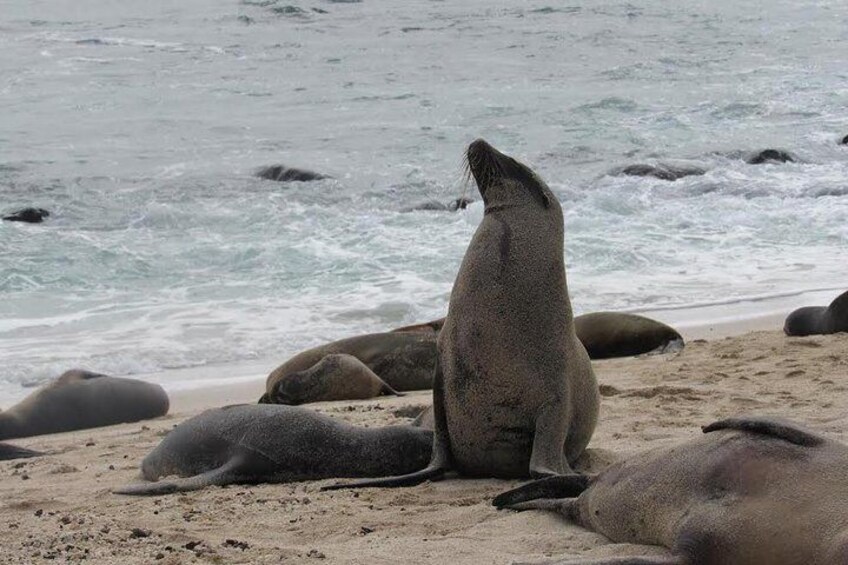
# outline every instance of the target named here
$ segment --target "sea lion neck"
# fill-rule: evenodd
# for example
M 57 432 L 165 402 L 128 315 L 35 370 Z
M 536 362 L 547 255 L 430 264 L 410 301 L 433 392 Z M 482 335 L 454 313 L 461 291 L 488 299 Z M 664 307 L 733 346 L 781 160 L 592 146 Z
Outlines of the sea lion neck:
M 487 210 L 493 205 L 497 208 L 508 207 L 534 201 L 540 203 L 547 209 L 550 205 L 550 196 L 548 190 L 537 176 L 526 166 L 511 157 L 500 152 L 483 139 L 478 139 L 470 144 L 466 152 L 466 158 L 469 170 L 476 183 Z M 529 201 L 525 195 L 533 197 Z

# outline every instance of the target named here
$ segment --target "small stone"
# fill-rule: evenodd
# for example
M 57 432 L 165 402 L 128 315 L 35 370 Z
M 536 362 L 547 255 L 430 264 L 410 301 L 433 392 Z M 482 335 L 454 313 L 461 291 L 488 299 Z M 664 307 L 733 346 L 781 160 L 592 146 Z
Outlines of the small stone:
M 43 509 L 39 509 L 35 511 L 34 515 L 37 517 L 41 517 L 43 514 Z
M 140 528 L 132 528 L 130 536 L 132 538 L 144 538 L 149 537 L 151 533 L 149 530 L 145 530 Z
M 324 559 L 326 558 L 325 554 L 324 554 L 316 549 L 312 549 L 307 553 L 307 557 L 319 559 Z

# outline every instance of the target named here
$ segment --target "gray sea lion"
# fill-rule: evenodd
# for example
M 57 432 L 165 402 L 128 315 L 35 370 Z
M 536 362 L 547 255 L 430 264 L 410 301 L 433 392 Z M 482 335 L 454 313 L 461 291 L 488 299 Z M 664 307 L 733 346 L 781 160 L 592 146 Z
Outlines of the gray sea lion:
M 436 335 L 419 332 L 385 332 L 387 333 L 367 334 L 344 339 L 301 352 L 281 365 L 268 376 L 266 383 L 266 394 L 260 399 L 260 403 L 286 403 L 280 389 L 282 383 L 294 374 L 311 369 L 328 355 L 339 354 L 351 355 L 360 361 L 390 388 L 396 391 L 431 389 L 436 355 Z M 361 381 L 362 370 L 358 367 L 352 374 Z M 331 399 L 313 396 L 313 401 Z
M 795 162 L 796 160 L 791 154 L 783 150 L 771 149 L 765 149 L 746 158 L 746 163 L 751 164 L 755 164 Z
M 134 379 L 112 377 L 80 370 L 70 370 L 61 375 L 58 379 L 39 389 L 0 415 L 0 440 L 76 430 L 131 422 L 158 417 L 166 414 L 169 407 L 169 398 L 161 386 Z
M 0 460 L 8 460 L 37 457 L 43 455 L 44 453 L 4 443 L 0 443 Z M 422 418 L 420 414 L 418 418 Z
M 281 182 L 286 182 L 295 181 L 304 182 L 325 179 L 329 177 L 312 171 L 286 167 L 283 165 L 272 165 L 261 169 L 256 172 L 256 176 L 263 179 Z
M 408 475 L 328 487 L 413 485 L 442 475 L 452 469 L 464 475 L 502 478 L 556 475 L 570 471 L 570 465 L 584 450 L 595 428 L 600 396 L 589 358 L 574 332 L 564 266 L 562 209 L 552 192 L 532 170 L 479 139 L 467 148 L 467 162 L 485 204 L 484 216 L 466 252 L 451 294 L 447 317 L 438 339 L 438 356 L 433 391 L 435 429 L 433 457 L 427 468 Z
M 544 509 L 556 511 L 575 523 L 618 542 L 665 546 L 671 553 L 665 556 L 569 560 L 560 563 L 597 565 L 827 565 L 848 563 L 848 446 L 809 432 L 792 422 L 770 418 L 744 417 L 719 421 L 703 428 L 706 435 L 675 447 L 651 451 L 614 464 L 592 479 L 585 476 L 555 477 L 526 485 L 495 497 L 493 505 L 519 510 Z
M 829 334 L 841 332 L 848 332 L 848 291 L 840 295 L 827 307 L 803 307 L 792 312 L 785 320 L 784 329 L 785 334 L 789 336 L 803 336 L 821 334 Z
M 317 363 L 308 369 L 292 373 L 277 382 L 274 399 L 278 404 L 295 405 L 320 401 L 368 399 L 381 395 L 402 395 L 381 379 L 363 363 L 355 357 L 347 354 L 328 354 Z
M 598 312 L 577 316 L 574 320 L 576 334 L 586 349 L 591 359 L 599 359 L 630 356 L 653 352 L 666 352 L 681 349 L 684 344 L 682 336 L 670 326 L 643 316 L 628 313 Z
M 644 164 L 638 164 L 630 165 L 614 171 L 613 174 L 629 176 L 652 177 L 662 180 L 673 181 L 689 176 L 697 176 L 706 174 L 706 169 L 694 166 L 682 166 L 660 163 L 656 165 Z
M 422 468 L 430 458 L 432 443 L 432 431 L 408 425 L 368 428 L 354 426 L 301 407 L 270 405 L 239 405 L 209 410 L 184 422 L 171 431 L 153 451 L 144 458 L 141 468 L 143 478 L 151 482 L 170 475 L 177 475 L 183 478 L 125 487 L 114 491 L 119 494 L 156 495 L 195 490 L 208 486 L 236 483 L 276 483 L 339 477 L 365 477 L 408 472 Z
M 3 220 L 8 221 L 31 223 L 41 223 L 45 218 L 50 216 L 50 211 L 40 208 L 34 208 L 28 207 L 10 213 L 2 217 Z

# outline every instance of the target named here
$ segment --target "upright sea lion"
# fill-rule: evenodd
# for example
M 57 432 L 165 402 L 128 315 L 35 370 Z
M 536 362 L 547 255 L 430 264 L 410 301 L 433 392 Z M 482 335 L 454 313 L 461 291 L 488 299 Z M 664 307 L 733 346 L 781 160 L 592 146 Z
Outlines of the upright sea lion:
M 433 432 L 422 427 L 398 426 L 367 428 L 354 426 L 301 407 L 269 405 L 239 405 L 208 410 L 184 422 L 171 431 L 141 463 L 142 477 L 151 482 L 170 475 L 177 475 L 183 478 L 125 487 L 114 491 L 119 494 L 158 495 L 199 489 L 211 485 L 222 485 L 234 483 L 276 483 L 339 477 L 365 477 L 408 472 L 422 468 L 430 458 Z
M 76 430 L 131 422 L 158 417 L 166 414 L 169 407 L 169 398 L 161 386 L 134 379 L 112 377 L 80 370 L 70 370 L 61 375 L 58 379 L 39 389 L 5 412 L 0 413 L 0 440 Z
M 286 403 L 286 394 L 281 392 L 284 382 L 295 374 L 312 369 L 328 355 L 345 354 L 355 357 L 365 365 L 365 369 L 373 372 L 387 387 L 395 391 L 431 389 L 436 355 L 436 335 L 416 332 L 385 332 L 387 333 L 368 334 L 344 339 L 301 352 L 281 365 L 267 376 L 266 393 L 259 403 Z M 371 390 L 373 381 L 362 368 L 347 362 L 342 369 L 348 369 L 352 379 L 358 382 L 357 387 L 362 390 Z M 310 395 L 310 401 L 338 399 L 340 394 L 327 390 L 329 396 Z M 330 380 L 340 383 L 345 371 L 339 370 L 332 374 Z
M 848 332 L 848 290 L 840 295 L 827 307 L 803 307 L 792 312 L 785 320 L 784 331 L 787 336 L 804 336 L 818 334 L 829 334 L 841 332 Z
M 312 171 L 286 167 L 283 165 L 272 165 L 261 169 L 256 172 L 256 176 L 263 179 L 281 182 L 297 181 L 302 182 L 326 179 L 328 177 Z
M 584 450 L 595 428 L 599 401 L 597 385 L 589 358 L 574 332 L 564 266 L 562 209 L 552 192 L 532 170 L 479 139 L 467 149 L 467 161 L 485 205 L 484 217 L 466 252 L 451 294 L 447 317 L 438 339 L 438 357 L 433 389 L 435 429 L 433 457 L 427 468 L 409 475 L 329 487 L 410 485 L 441 477 L 449 469 L 465 475 L 502 478 L 556 475 L 570 471 L 570 465 Z
M 595 477 L 577 476 L 555 477 L 532 483 L 497 496 L 492 504 L 517 510 L 544 509 L 556 511 L 575 523 L 618 542 L 664 546 L 671 551 L 668 556 L 567 560 L 562 564 L 603 565 L 827 565 L 848 563 L 848 446 L 804 430 L 792 422 L 768 418 L 744 417 L 719 421 L 703 428 L 706 435 L 678 446 L 651 451 L 614 464 Z
M 644 164 L 636 164 L 627 166 L 613 171 L 613 174 L 628 176 L 653 177 L 661 180 L 674 181 L 687 176 L 698 176 L 706 174 L 706 170 L 700 167 L 692 166 L 683 166 L 660 163 L 656 165 Z
M 290 374 L 279 380 L 275 389 L 274 398 L 277 404 L 294 405 L 320 401 L 367 399 L 382 395 L 402 395 L 386 383 L 357 358 L 347 354 L 330 354 L 308 369 Z
M 10 213 L 2 217 L 3 220 L 8 221 L 31 223 L 41 223 L 46 217 L 50 216 L 50 212 L 44 209 L 28 207 Z
M 684 343 L 680 334 L 670 326 L 643 316 L 627 313 L 605 312 L 598 312 L 577 316 L 574 320 L 576 334 L 586 349 L 591 359 L 599 359 L 637 355 L 652 352 L 667 352 L 682 348 Z
M 791 154 L 783 150 L 771 149 L 765 149 L 747 157 L 746 159 L 746 163 L 751 164 L 755 164 L 795 162 L 796 160 Z

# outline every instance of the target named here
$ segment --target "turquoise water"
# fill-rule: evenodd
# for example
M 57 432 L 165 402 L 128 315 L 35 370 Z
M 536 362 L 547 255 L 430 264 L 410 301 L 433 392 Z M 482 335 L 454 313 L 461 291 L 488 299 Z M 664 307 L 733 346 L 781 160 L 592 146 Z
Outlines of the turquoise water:
M 298 350 L 329 339 L 443 316 L 458 264 L 482 213 L 479 202 L 463 213 L 403 211 L 417 204 L 477 194 L 463 177 L 462 154 L 467 143 L 479 136 L 530 164 L 548 181 L 565 208 L 567 274 L 575 311 L 680 307 L 844 286 L 848 225 L 848 149 L 835 143 L 848 132 L 847 4 L 775 1 L 757 12 L 739 3 L 575 2 L 560 8 L 545 2 L 312 2 L 213 0 L 179 2 L 112 3 L 62 0 L 0 3 L 0 212 L 34 204 L 54 212 L 44 225 L 0 224 L 0 400 L 20 397 L 24 389 L 76 365 L 117 375 L 209 367 L 211 379 L 227 379 L 216 366 L 266 362 L 270 368 Z M 705 167 L 707 174 L 671 182 L 606 174 L 622 164 L 669 161 Z M 277 162 L 333 176 L 319 182 L 279 184 L 251 177 L 257 167 Z M 741 157 L 768 146 L 787 149 L 798 163 L 750 166 Z

